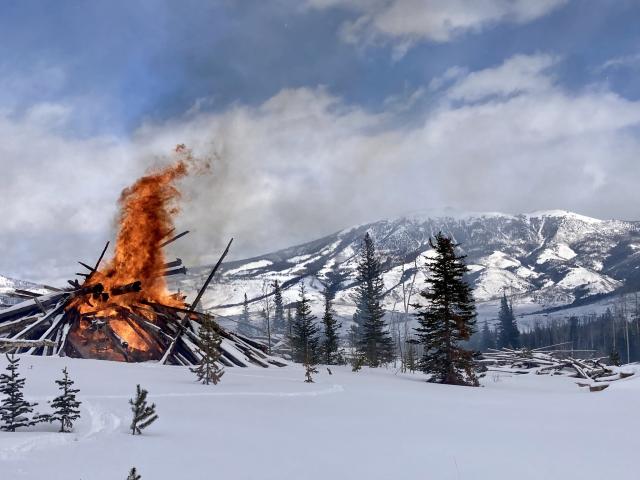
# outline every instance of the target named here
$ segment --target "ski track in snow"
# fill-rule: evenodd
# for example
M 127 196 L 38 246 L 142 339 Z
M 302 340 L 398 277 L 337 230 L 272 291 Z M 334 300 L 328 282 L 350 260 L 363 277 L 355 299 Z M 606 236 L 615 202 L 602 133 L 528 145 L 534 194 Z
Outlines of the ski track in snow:
M 5 447 L 0 446 L 0 460 L 14 460 L 34 450 L 55 447 L 82 440 L 89 440 L 97 436 L 107 435 L 116 432 L 122 423 L 122 419 L 116 415 L 106 411 L 90 400 L 129 399 L 132 395 L 89 395 L 81 397 L 82 403 L 82 409 L 86 411 L 90 419 L 90 425 L 88 431 L 80 436 L 78 431 L 63 435 L 57 432 L 46 432 L 33 437 L 34 432 L 27 432 L 32 437 Z M 178 398 L 201 397 L 230 397 L 237 396 L 254 397 L 312 397 L 344 392 L 344 386 L 335 384 L 328 388 L 313 391 L 279 392 L 242 391 L 234 392 L 169 392 L 153 394 L 153 398 Z M 248 377 L 267 377 L 259 375 L 241 375 Z
M 0 447 L 0 460 L 14 460 L 34 450 L 45 448 L 60 446 L 81 440 L 88 440 L 98 435 L 108 434 L 117 431 L 121 423 L 121 419 L 112 413 L 106 412 L 99 408 L 99 407 L 83 398 L 82 406 L 81 408 L 87 412 L 90 418 L 90 426 L 88 431 L 82 435 L 78 435 L 79 432 L 74 432 L 63 434 L 56 432 L 45 432 L 38 434 L 34 432 L 25 431 L 24 433 L 29 434 L 30 438 L 20 442 L 15 443 L 7 447 Z
M 318 396 L 343 392 L 345 388 L 341 385 L 335 384 L 329 388 L 312 391 L 286 392 L 266 392 L 248 391 L 226 392 L 169 392 L 153 394 L 153 398 L 172 398 L 195 397 L 236 396 L 254 396 L 277 397 L 299 397 Z M 82 398 L 94 400 L 107 399 L 129 399 L 132 395 L 90 395 Z
M 82 398 L 84 407 L 89 413 L 91 420 L 91 425 L 89 431 L 81 438 L 86 439 L 91 438 L 99 434 L 111 433 L 116 431 L 119 427 L 121 423 L 121 419 L 113 413 L 106 412 L 91 402 L 86 400 L 86 396 Z

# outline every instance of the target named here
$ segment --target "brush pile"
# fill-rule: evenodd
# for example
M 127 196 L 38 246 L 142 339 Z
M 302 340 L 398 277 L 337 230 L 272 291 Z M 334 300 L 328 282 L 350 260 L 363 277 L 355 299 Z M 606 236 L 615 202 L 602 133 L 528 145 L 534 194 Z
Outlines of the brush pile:
M 574 358 L 572 354 L 586 352 L 578 352 L 570 350 L 549 350 L 552 346 L 532 350 L 526 349 L 516 349 L 504 348 L 499 350 L 491 349 L 487 352 L 483 353 L 479 361 L 490 371 L 505 372 L 519 374 L 535 373 L 536 374 L 565 375 L 584 380 L 576 383 L 580 386 L 589 387 L 592 392 L 602 390 L 608 386 L 609 382 L 626 378 L 633 375 L 633 373 L 623 371 L 614 366 L 606 365 L 603 358 Z

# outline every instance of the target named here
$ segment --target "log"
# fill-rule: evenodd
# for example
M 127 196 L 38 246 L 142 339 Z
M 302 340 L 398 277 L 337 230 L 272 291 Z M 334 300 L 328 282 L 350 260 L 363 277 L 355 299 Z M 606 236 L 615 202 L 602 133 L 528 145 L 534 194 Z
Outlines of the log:
M 26 290 L 20 289 L 14 289 L 14 292 L 21 295 L 30 297 L 35 298 L 41 296 L 42 294 L 37 293 Z
M 609 387 L 609 384 L 604 384 L 600 385 L 590 385 L 589 388 L 590 392 L 598 392 L 603 390 Z
M 163 272 L 162 276 L 170 276 L 182 274 L 186 275 L 187 271 L 186 267 L 183 266 L 183 267 L 171 270 L 166 270 L 168 271 Z
M 0 334 L 8 333 L 10 335 L 15 332 L 18 331 L 28 324 L 36 321 L 42 317 L 39 316 L 30 316 L 21 318 L 8 322 L 0 324 Z
M 113 287 L 109 292 L 111 296 L 117 296 L 132 293 L 138 292 L 142 290 L 141 283 L 140 281 L 135 281 L 125 285 Z
M 167 240 L 159 245 L 160 248 L 162 248 L 170 244 L 189 233 L 189 231 L 187 230 Z
M 182 265 L 182 261 L 179 257 L 175 260 L 170 262 L 165 263 L 163 266 L 163 267 L 165 270 L 170 269 L 174 267 L 177 267 Z
M 97 271 L 102 260 L 105 254 L 110 243 L 111 242 L 107 241 L 103 250 L 96 263 L 93 269 L 93 271 Z
M 43 340 L 24 340 L 0 338 L 0 348 L 7 348 L 11 349 L 18 348 L 27 348 L 34 347 L 51 346 L 55 346 L 55 342 L 47 339 Z
M 78 263 L 87 269 L 92 273 L 93 273 L 97 270 L 93 267 L 92 267 L 85 263 L 81 261 L 78 261 Z M 86 274 L 81 274 L 84 275 Z
M 179 324 L 179 328 L 176 336 L 167 349 L 161 360 L 161 364 L 166 364 L 175 347 L 177 342 L 181 335 L 185 324 L 189 317 L 190 313 L 195 311 L 206 289 L 216 273 L 228 253 L 233 240 L 232 237 L 226 248 L 206 280 L 196 297 L 190 308 L 190 312 L 185 314 L 184 315 Z

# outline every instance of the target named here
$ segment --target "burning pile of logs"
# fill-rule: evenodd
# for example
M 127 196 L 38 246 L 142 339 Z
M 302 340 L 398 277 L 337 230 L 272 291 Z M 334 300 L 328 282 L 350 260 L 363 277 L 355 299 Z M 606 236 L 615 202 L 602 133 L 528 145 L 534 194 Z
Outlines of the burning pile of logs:
M 94 267 L 82 263 L 91 273 L 81 275 L 85 282 L 69 281 L 70 287 L 65 289 L 46 287 L 51 293 L 43 294 L 27 291 L 19 292 L 20 296 L 27 299 L 11 307 L 0 310 L 0 351 L 48 356 L 52 355 L 134 362 L 153 360 L 168 364 L 185 365 L 197 364 L 201 357 L 197 332 L 205 314 L 196 311 L 201 299 L 229 250 L 230 242 L 192 303 L 188 305 L 183 303 L 184 297 L 173 296 L 181 301 L 165 304 L 149 301 L 135 295 L 144 291 L 145 282 L 139 280 L 106 288 L 101 282 L 90 282 L 93 273 L 97 271 L 108 245 L 103 251 Z M 217 326 L 218 332 L 222 338 L 220 363 L 224 366 L 285 366 L 285 361 L 269 355 L 264 344 Z M 177 274 L 175 267 L 182 265 L 180 260 L 165 264 L 165 274 Z M 121 297 L 134 299 L 124 303 Z M 183 266 L 178 273 L 187 273 Z M 185 306 L 175 306 L 176 302 Z M 171 239 L 181 238 L 182 234 Z
M 633 373 L 623 371 L 603 363 L 603 358 L 575 358 L 571 355 L 578 353 L 586 353 L 569 350 L 549 350 L 559 345 L 530 350 L 526 349 L 516 349 L 504 348 L 499 350 L 491 349 L 487 352 L 483 353 L 479 361 L 491 371 L 505 372 L 519 374 L 533 373 L 538 374 L 566 375 L 581 379 L 577 384 L 582 387 L 589 387 L 591 391 L 599 391 L 608 387 L 609 382 L 626 378 L 633 375 Z
M 164 364 L 193 365 L 201 360 L 198 332 L 205 314 L 198 311 L 199 302 L 229 250 L 231 241 L 193 301 L 189 305 L 181 294 L 168 292 L 165 276 L 187 273 L 181 259 L 166 262 L 163 249 L 189 232 L 173 235 L 175 230 L 172 218 L 179 210 L 176 203 L 180 196 L 177 181 L 194 169 L 199 170 L 198 163 L 186 146 L 178 145 L 175 150 L 176 160 L 172 165 L 150 171 L 122 191 L 118 203 L 120 207 L 119 228 L 112 259 L 101 265 L 109 243 L 104 248 L 95 265 L 79 262 L 88 272 L 77 274 L 80 279 L 70 280 L 67 289 L 48 287 L 49 293 L 44 294 L 23 290 L 17 293 L 25 301 L 0 311 L 0 351 L 41 355 L 56 355 L 132 362 L 154 360 Z M 218 333 L 222 338 L 220 363 L 224 366 L 272 365 L 283 366 L 283 361 L 268 354 L 268 348 L 261 343 L 217 326 Z

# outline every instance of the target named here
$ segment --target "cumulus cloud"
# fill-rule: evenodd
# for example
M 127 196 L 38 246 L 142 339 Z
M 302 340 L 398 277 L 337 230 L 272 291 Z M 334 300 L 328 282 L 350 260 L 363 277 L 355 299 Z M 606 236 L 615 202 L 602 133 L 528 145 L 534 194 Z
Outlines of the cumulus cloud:
M 395 43 L 397 56 L 402 55 L 411 45 L 420 40 L 425 40 L 442 43 L 450 41 L 463 34 L 480 32 L 492 25 L 504 22 L 508 23 L 523 24 L 537 19 L 566 4 L 568 0 L 372 0 L 307 0 L 307 5 L 313 8 L 343 8 L 357 12 L 357 18 L 344 24 L 341 33 L 344 40 L 350 43 L 361 45 L 391 41 Z
M 436 96 L 421 91 L 408 103 L 416 120 L 405 122 L 406 105 L 392 100 L 382 115 L 348 103 L 323 88 L 285 89 L 258 106 L 237 105 L 219 112 L 193 112 L 166 122 L 143 125 L 129 141 L 113 138 L 71 139 L 44 127 L 41 119 L 60 117 L 48 114 L 16 119 L 0 117 L 0 135 L 9 141 L 0 146 L 3 163 L 3 202 L 0 213 L 6 225 L 0 236 L 0 272 L 45 280 L 50 271 L 72 274 L 76 258 L 91 258 L 111 234 L 115 202 L 121 189 L 180 142 L 191 146 L 197 155 L 213 158 L 211 174 L 188 178 L 183 185 L 185 196 L 178 226 L 194 232 L 176 245 L 173 252 L 192 263 L 212 260 L 229 236 L 235 236 L 234 253 L 236 258 L 263 253 L 311 239 L 350 225 L 415 210 L 449 206 L 460 210 L 521 212 L 550 208 L 564 208 L 599 217 L 638 218 L 637 161 L 640 156 L 640 102 L 625 99 L 600 85 L 570 93 L 556 83 L 553 72 L 558 59 L 543 54 L 508 58 L 503 64 L 471 73 L 460 67 L 440 85 Z

